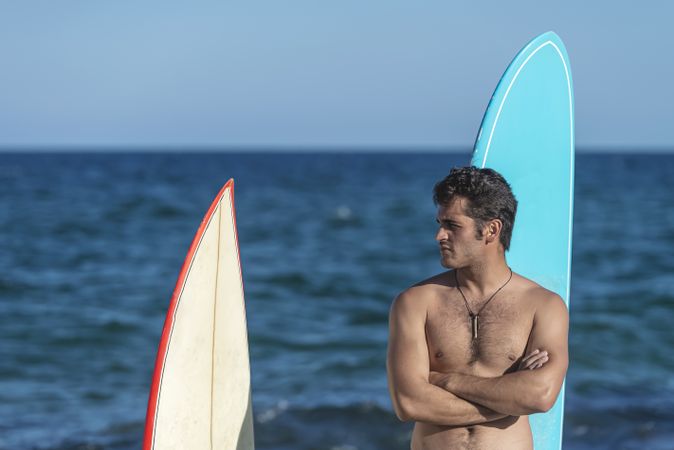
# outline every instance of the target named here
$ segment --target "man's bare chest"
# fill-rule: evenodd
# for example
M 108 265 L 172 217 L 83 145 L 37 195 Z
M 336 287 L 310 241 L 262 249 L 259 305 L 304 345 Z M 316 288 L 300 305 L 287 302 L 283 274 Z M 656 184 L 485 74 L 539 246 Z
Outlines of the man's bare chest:
M 508 296 L 504 296 L 489 303 L 485 309 L 480 312 L 477 324 L 477 337 L 475 337 L 475 327 L 462 299 L 451 297 L 435 303 L 430 307 L 426 323 L 426 333 L 432 371 L 469 370 L 476 366 L 498 375 L 511 368 L 524 353 L 532 327 L 534 311 L 524 302 Z

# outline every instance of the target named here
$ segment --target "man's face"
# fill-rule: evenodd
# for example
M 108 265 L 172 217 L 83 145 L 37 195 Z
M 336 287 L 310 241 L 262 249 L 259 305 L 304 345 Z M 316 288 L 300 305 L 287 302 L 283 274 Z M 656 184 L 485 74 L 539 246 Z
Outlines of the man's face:
M 447 206 L 439 205 L 436 219 L 439 225 L 435 240 L 439 243 L 441 255 L 441 264 L 447 268 L 459 268 L 467 266 L 480 257 L 485 250 L 484 239 L 476 239 L 476 232 L 475 221 L 464 213 L 468 200 L 463 197 L 455 196 Z

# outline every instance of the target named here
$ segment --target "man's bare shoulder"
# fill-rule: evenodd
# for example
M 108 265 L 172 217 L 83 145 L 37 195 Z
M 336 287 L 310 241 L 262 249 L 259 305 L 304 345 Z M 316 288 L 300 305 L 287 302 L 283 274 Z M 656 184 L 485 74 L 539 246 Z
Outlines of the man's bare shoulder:
M 437 298 L 441 291 L 447 289 L 449 285 L 449 271 L 432 276 L 409 287 L 398 294 L 394 301 L 394 305 L 404 308 L 426 308 L 433 300 Z
M 558 294 L 544 287 L 532 280 L 517 274 L 519 288 L 522 296 L 530 301 L 537 313 L 557 313 L 567 309 L 565 302 Z

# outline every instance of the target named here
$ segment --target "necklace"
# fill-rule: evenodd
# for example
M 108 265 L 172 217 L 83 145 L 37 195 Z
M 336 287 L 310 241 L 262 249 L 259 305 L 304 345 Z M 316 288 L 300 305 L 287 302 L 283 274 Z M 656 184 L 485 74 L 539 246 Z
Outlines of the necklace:
M 473 313 L 469 305 L 465 295 L 462 290 L 459 284 L 458 279 L 457 270 L 454 270 L 454 275 L 457 287 L 464 301 L 469 314 L 471 320 L 472 336 L 473 339 L 477 339 L 478 335 L 479 319 L 479 315 L 482 311 L 487 305 L 496 295 L 499 292 L 509 283 L 512 277 L 512 270 L 513 269 L 509 268 L 510 274 L 508 279 L 500 288 L 495 291 L 478 311 L 477 313 Z

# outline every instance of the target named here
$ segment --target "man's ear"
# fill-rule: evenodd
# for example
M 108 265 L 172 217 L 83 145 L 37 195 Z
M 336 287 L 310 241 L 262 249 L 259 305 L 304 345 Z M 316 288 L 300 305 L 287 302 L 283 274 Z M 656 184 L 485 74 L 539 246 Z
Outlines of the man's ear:
M 494 242 L 499 242 L 500 237 L 500 233 L 502 229 L 503 225 L 500 219 L 494 219 L 486 223 L 484 231 L 485 241 L 488 244 Z

